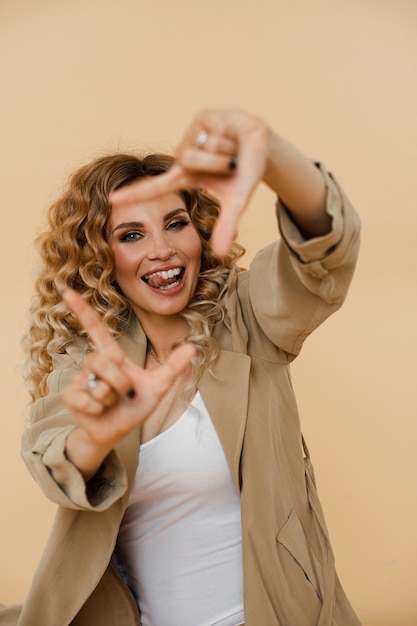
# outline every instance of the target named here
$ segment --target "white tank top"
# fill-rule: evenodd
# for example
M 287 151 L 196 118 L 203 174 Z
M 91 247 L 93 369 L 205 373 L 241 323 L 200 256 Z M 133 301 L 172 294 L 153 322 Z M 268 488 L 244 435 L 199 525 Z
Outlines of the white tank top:
M 141 446 L 135 482 L 120 529 L 118 544 L 128 581 L 137 599 L 143 626 L 236 626 L 244 622 L 243 605 L 240 503 L 221 444 L 199 392 L 198 391 L 191 405 L 170 428 Z

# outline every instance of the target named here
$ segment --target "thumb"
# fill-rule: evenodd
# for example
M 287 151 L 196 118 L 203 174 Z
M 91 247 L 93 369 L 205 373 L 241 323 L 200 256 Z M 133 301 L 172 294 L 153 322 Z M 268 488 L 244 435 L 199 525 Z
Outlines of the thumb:
M 186 180 L 182 168 L 175 163 L 171 168 L 164 173 L 156 176 L 148 176 L 111 192 L 109 197 L 110 201 L 113 206 L 126 206 L 154 199 L 170 193 L 175 193 L 186 186 Z
M 194 345 L 190 343 L 186 343 L 179 346 L 172 351 L 168 357 L 164 365 L 160 368 L 159 372 L 162 377 L 162 381 L 167 380 L 171 384 L 173 379 L 180 375 L 192 362 L 192 360 L 196 354 L 196 349 Z

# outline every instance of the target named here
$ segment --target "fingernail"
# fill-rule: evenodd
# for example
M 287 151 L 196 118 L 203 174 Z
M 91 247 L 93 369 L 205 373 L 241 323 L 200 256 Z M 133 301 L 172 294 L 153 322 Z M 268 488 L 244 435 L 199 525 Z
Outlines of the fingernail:
M 132 388 L 127 391 L 126 396 L 130 399 L 134 399 L 136 397 L 136 393 L 134 389 Z
M 235 159 L 231 159 L 228 164 L 228 168 L 232 171 L 236 169 L 237 167 L 237 163 Z

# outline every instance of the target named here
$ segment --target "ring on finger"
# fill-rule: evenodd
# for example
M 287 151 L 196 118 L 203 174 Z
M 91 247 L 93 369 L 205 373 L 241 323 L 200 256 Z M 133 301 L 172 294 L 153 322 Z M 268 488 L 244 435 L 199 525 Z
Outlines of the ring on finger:
M 86 391 L 90 393 L 92 391 L 93 391 L 96 386 L 99 379 L 97 375 L 95 373 L 91 372 L 92 373 L 89 373 L 85 387 Z
M 208 133 L 206 130 L 202 129 L 198 134 L 195 142 L 196 146 L 196 147 L 201 149 L 204 148 L 204 147 L 207 142 L 208 137 Z

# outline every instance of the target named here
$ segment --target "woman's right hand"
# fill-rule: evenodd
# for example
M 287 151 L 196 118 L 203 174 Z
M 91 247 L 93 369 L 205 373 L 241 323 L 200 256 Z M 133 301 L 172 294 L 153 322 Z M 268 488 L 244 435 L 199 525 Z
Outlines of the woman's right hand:
M 77 317 L 96 348 L 84 359 L 81 371 L 75 375 L 73 381 L 65 388 L 63 396 L 65 404 L 77 419 L 80 426 L 72 431 L 67 440 L 66 454 L 69 459 L 83 474 L 87 480 L 94 475 L 109 452 L 120 440 L 149 417 L 174 381 L 190 364 L 195 353 L 195 348 L 190 344 L 185 344 L 175 349 L 170 355 L 164 365 L 157 369 L 146 370 L 133 363 L 106 329 L 98 313 L 75 292 L 68 289 L 63 296 L 64 301 Z M 92 374 L 96 375 L 96 383 L 89 391 L 87 385 L 88 377 Z

